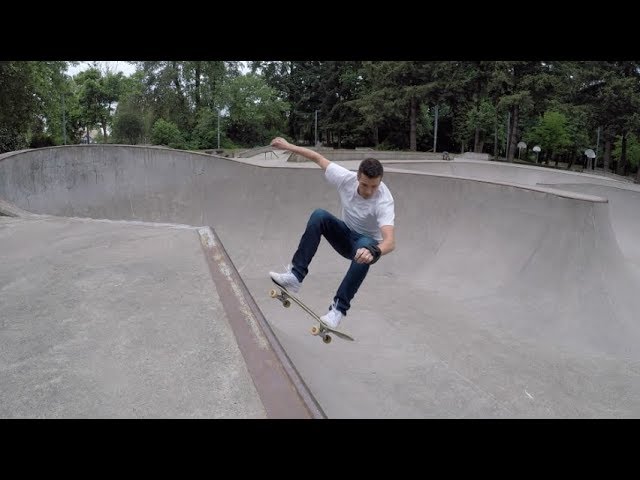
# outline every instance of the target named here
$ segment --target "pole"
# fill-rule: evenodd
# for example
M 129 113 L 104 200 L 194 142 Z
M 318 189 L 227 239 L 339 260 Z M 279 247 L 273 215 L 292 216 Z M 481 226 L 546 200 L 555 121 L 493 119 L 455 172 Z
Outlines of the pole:
M 218 108 L 218 119 L 217 138 L 217 145 L 218 151 L 220 148 L 220 112 Z
M 315 110 L 315 146 L 319 145 L 318 144 L 318 135 L 317 130 L 318 114 L 318 110 Z

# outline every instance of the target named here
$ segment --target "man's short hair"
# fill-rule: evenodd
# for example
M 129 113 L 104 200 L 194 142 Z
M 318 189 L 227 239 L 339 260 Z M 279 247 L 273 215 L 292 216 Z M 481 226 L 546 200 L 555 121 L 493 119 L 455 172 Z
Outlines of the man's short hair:
M 363 174 L 370 178 L 375 178 L 383 176 L 383 167 L 381 163 L 377 159 L 373 158 L 365 158 L 361 163 L 358 170 L 358 174 Z

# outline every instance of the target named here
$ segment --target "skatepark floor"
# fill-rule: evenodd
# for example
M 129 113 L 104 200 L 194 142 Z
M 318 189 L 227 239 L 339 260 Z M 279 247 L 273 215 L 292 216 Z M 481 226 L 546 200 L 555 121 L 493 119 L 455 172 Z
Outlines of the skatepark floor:
M 0 156 L 0 207 L 8 216 L 0 216 L 0 418 L 627 418 L 640 414 L 640 329 L 636 312 L 640 257 L 633 238 L 640 230 L 634 216 L 639 198 L 634 188 L 576 173 L 569 177 L 529 167 L 499 168 L 489 162 L 386 162 L 384 180 L 396 199 L 397 249 L 373 266 L 340 328 L 356 339 L 354 343 L 335 338 L 328 346 L 308 332 L 314 322 L 296 304 L 286 309 L 270 295 L 269 270 L 281 270 L 291 259 L 310 213 L 320 207 L 339 215 L 338 195 L 326 184 L 320 169 L 311 164 L 288 165 L 283 158 L 232 159 L 160 148 L 105 145 L 44 148 Z M 349 264 L 323 240 L 298 297 L 321 316 L 325 312 Z M 347 168 L 357 169 L 357 161 L 343 161 Z

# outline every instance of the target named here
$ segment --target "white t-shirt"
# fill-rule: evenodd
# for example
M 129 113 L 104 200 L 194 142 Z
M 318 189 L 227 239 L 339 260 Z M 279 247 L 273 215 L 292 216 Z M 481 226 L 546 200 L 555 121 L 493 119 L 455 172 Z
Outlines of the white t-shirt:
M 342 219 L 349 228 L 359 233 L 367 235 L 379 241 L 383 239 L 379 228 L 385 225 L 394 225 L 395 214 L 394 209 L 394 200 L 392 194 L 382 181 L 375 194 L 370 199 L 365 199 L 357 193 L 358 183 L 357 172 L 351 171 L 331 161 L 325 172 L 325 176 L 328 182 L 337 188 L 342 204 Z

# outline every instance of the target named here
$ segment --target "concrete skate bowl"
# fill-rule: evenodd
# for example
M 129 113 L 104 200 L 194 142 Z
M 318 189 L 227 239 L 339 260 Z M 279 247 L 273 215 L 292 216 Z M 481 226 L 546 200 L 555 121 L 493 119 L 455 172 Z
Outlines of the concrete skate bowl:
M 636 271 L 640 272 L 640 243 L 636 240 L 640 238 L 640 203 L 640 185 L 636 185 L 617 176 L 610 178 L 598 174 L 574 172 L 533 166 L 512 164 L 500 162 L 485 162 L 457 160 L 453 162 L 421 162 L 409 163 L 395 162 L 387 165 L 388 169 L 460 176 L 482 180 L 506 182 L 534 186 L 550 187 L 563 190 L 599 196 L 608 199 L 611 219 L 618 243 L 625 257 Z
M 442 174 L 460 176 L 484 180 L 516 183 L 526 185 L 565 184 L 592 183 L 613 186 L 619 186 L 626 183 L 613 178 L 609 178 L 602 175 L 569 171 L 538 166 L 488 161 L 466 160 L 457 158 L 453 161 L 430 161 L 412 162 L 394 161 L 389 163 L 388 167 L 427 173 Z
M 286 309 L 267 295 L 272 286 L 266 273 L 289 262 L 310 214 L 318 206 L 339 214 L 338 194 L 325 182 L 321 169 L 264 168 L 221 157 L 148 147 L 92 146 L 45 148 L 6 156 L 0 161 L 0 197 L 29 212 L 53 215 L 209 225 L 215 229 L 247 287 L 286 351 L 329 418 L 572 418 L 637 417 L 640 412 L 639 321 L 634 305 L 640 282 L 618 246 L 605 197 L 440 175 L 388 171 L 384 177 L 396 200 L 397 250 L 372 267 L 342 327 L 356 339 L 354 343 L 335 340 L 328 346 L 309 334 L 312 321 L 296 306 Z M 320 313 L 326 309 L 349 264 L 322 241 L 301 292 L 304 302 Z

